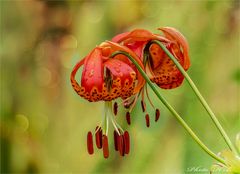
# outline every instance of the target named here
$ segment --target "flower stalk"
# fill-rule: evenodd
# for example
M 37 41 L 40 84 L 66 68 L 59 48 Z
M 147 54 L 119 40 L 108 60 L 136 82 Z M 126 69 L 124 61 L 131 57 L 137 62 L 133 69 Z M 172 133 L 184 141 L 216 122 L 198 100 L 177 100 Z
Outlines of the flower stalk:
M 223 164 L 226 165 L 225 161 L 210 150 L 198 137 L 188 125 L 175 110 L 167 101 L 158 91 L 157 89 L 146 74 L 142 68 L 130 54 L 126 52 L 122 51 L 116 51 L 109 57 L 114 57 L 117 55 L 121 54 L 127 56 L 136 67 L 140 73 L 146 81 L 153 91 L 161 101 L 168 109 L 178 121 L 185 129 L 195 141 L 203 150 L 213 158 Z M 164 51 L 166 51 L 165 49 Z
M 223 128 L 215 115 L 206 101 L 188 74 L 183 68 L 179 62 L 177 60 L 164 45 L 160 42 L 156 40 L 154 40 L 150 42 L 153 43 L 155 43 L 159 45 L 162 49 L 169 57 L 175 64 L 179 70 L 183 75 L 186 79 L 188 83 L 203 106 L 211 118 L 213 122 L 221 134 L 229 148 L 237 155 L 239 155 L 235 147 L 232 143 L 230 139 L 227 134 Z

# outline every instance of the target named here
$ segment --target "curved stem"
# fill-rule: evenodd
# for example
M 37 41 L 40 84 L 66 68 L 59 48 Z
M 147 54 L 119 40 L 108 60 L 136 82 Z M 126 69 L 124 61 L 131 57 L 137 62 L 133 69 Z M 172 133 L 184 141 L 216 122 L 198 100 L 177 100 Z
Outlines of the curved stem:
M 161 101 L 168 109 L 179 122 L 191 136 L 202 149 L 213 158 L 221 163 L 226 165 L 225 161 L 221 158 L 212 152 L 197 136 L 187 124 L 181 117 L 167 101 L 164 97 L 161 96 L 157 89 L 148 77 L 144 71 L 140 66 L 135 60 L 135 59 L 131 57 L 131 55 L 126 52 L 121 51 L 117 51 L 112 54 L 111 57 L 113 57 L 119 54 L 122 54 L 128 57 L 136 67 L 141 74 L 157 96 Z
M 183 75 L 186 79 L 188 83 L 191 87 L 201 103 L 206 110 L 209 115 L 217 128 L 221 134 L 228 146 L 235 154 L 239 155 L 236 149 L 232 143 L 230 139 L 227 134 L 223 128 L 215 115 L 203 97 L 194 83 L 191 79 L 190 77 L 181 65 L 177 60 L 170 52 L 160 41 L 155 40 L 150 43 L 155 43 L 159 45 L 163 50 L 175 64 L 179 70 Z

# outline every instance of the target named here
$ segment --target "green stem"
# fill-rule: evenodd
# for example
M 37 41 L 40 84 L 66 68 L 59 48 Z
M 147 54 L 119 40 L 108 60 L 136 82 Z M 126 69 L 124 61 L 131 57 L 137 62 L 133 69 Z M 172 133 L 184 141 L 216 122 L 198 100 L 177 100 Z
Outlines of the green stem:
M 157 96 L 161 101 L 175 117 L 179 122 L 191 136 L 202 149 L 213 158 L 221 163 L 226 165 L 225 161 L 221 158 L 219 157 L 210 150 L 197 136 L 187 124 L 181 117 L 167 101 L 164 97 L 161 96 L 157 89 L 148 77 L 144 71 L 141 67 L 135 60 L 131 55 L 126 52 L 121 51 L 117 51 L 112 54 L 111 57 L 113 57 L 119 54 L 122 54 L 128 57 L 137 68 L 138 70 L 147 82 Z
M 206 110 L 209 115 L 217 128 L 220 132 L 225 141 L 230 149 L 237 155 L 239 155 L 236 149 L 232 143 L 230 139 L 227 134 L 223 128 L 215 115 L 207 103 L 204 98 L 201 94 L 196 86 L 187 73 L 178 61 L 170 52 L 160 41 L 155 40 L 150 43 L 155 43 L 159 45 L 163 50 L 175 64 L 179 70 L 183 75 L 186 79 L 189 84 L 198 98 L 201 103 Z

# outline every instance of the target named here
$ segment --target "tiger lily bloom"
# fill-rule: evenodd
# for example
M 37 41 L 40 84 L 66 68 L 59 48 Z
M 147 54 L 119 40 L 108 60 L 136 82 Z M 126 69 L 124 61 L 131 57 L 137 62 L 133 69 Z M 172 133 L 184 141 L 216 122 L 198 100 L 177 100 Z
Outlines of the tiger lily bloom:
M 185 70 L 188 70 L 190 63 L 189 54 L 188 56 L 189 49 L 187 41 L 181 33 L 175 29 L 170 27 L 164 27 L 158 29 L 163 32 L 164 36 L 157 35 L 143 29 L 137 29 L 130 32 L 123 33 L 116 36 L 111 40 L 114 42 L 119 43 L 131 49 L 140 57 L 142 61 L 146 61 L 146 68 L 148 74 L 152 81 L 156 83 L 160 88 L 166 89 L 170 89 L 175 88 L 181 85 L 184 78 L 180 71 L 176 67 L 174 63 L 171 60 L 164 52 L 156 43 L 150 43 L 154 40 L 157 40 L 163 43 L 167 48 L 175 57 L 178 60 Z M 144 51 L 147 51 L 150 55 L 148 56 L 148 60 L 144 60 Z
M 113 52 L 119 51 L 123 51 L 129 53 L 144 69 L 144 67 L 140 60 L 133 51 L 126 47 L 109 41 L 108 42 L 104 42 L 95 48 L 83 59 L 77 63 L 73 70 L 71 74 L 71 82 L 74 89 L 79 95 L 90 102 L 105 101 L 104 130 L 101 126 L 101 124 L 96 128 L 95 133 L 96 145 L 98 149 L 103 149 L 103 154 L 106 159 L 109 155 L 108 142 L 108 127 L 109 119 L 112 123 L 114 128 L 114 136 L 115 148 L 122 156 L 129 153 L 130 143 L 128 131 L 124 131 L 116 121 L 114 117 L 114 113 L 116 116 L 116 104 L 113 109 L 112 103 L 112 99 L 113 100 L 119 97 L 124 100 L 129 98 L 133 95 L 137 94 L 142 87 L 144 85 L 145 81 L 135 67 L 126 56 L 122 55 L 115 56 L 114 59 L 110 57 Z M 87 137 L 87 145 L 89 154 L 94 154 L 93 141 L 93 136 L 91 132 L 88 132 Z M 81 82 L 81 86 L 75 78 L 77 72 L 82 65 L 83 67 Z
M 184 77 L 173 62 L 162 49 L 159 45 L 151 41 L 156 40 L 162 42 L 166 47 L 170 51 L 183 67 L 185 71 L 189 68 L 190 64 L 190 60 L 188 54 L 189 47 L 187 42 L 184 36 L 180 32 L 173 28 L 169 27 L 163 27 L 158 29 L 163 32 L 163 36 L 155 34 L 143 29 L 136 29 L 130 32 L 123 33 L 116 36 L 111 41 L 118 43 L 127 47 L 136 53 L 143 63 L 145 67 L 146 72 L 152 82 L 156 83 L 160 88 L 167 89 L 172 89 L 177 87 L 181 85 L 184 79 Z M 150 99 L 148 95 L 147 86 L 145 85 L 142 90 L 142 97 L 141 106 L 144 113 L 146 109 L 146 105 L 144 99 L 144 88 L 149 101 L 153 108 L 155 108 Z M 156 111 L 155 121 L 157 121 L 161 112 L 157 108 Z M 147 113 L 145 117 L 147 126 L 149 127 L 149 116 Z

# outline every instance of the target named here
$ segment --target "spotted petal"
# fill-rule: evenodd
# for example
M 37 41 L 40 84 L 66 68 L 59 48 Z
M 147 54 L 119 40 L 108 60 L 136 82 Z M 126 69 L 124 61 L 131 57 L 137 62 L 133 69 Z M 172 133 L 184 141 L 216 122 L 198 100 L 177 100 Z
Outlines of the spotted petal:
M 130 97 L 133 93 L 135 83 L 136 75 L 135 71 L 127 64 L 117 59 L 109 59 L 109 60 L 104 63 L 104 65 L 110 70 L 112 77 L 112 81 L 113 79 L 111 90 L 110 92 L 112 97 L 121 97 L 124 99 Z
M 102 89 L 102 85 L 104 81 L 103 76 L 103 65 L 101 49 L 100 49 L 97 47 L 89 54 L 85 60 L 82 74 L 81 85 L 85 88 L 86 92 L 90 92 L 94 87 L 98 90 L 101 91 Z
M 156 39 L 159 40 L 166 41 L 166 39 L 160 36 L 154 34 L 146 30 L 142 29 L 136 29 L 130 32 L 124 33 L 123 33 L 114 37 L 112 40 L 113 41 L 118 43 L 123 42 L 124 42 L 124 45 L 132 42 L 143 41 L 148 41 Z
M 74 67 L 71 73 L 71 77 L 70 78 L 72 86 L 76 92 L 80 95 L 80 94 L 82 90 L 81 86 L 79 85 L 75 78 L 75 76 L 80 67 L 84 64 L 85 60 L 85 58 L 81 60 L 74 66 Z
M 190 64 L 189 52 L 189 48 L 188 43 L 186 39 L 179 31 L 174 28 L 170 27 L 161 27 L 163 28 L 159 28 L 157 29 L 161 30 L 168 39 L 176 42 L 180 48 L 179 50 L 178 48 L 179 52 L 182 48 L 183 57 L 184 57 L 183 61 L 183 65 L 182 65 L 185 70 L 187 70 L 189 68 Z
M 130 54 L 137 62 L 142 68 L 143 69 L 145 69 L 141 60 L 136 55 L 132 50 L 126 47 L 115 43 L 110 41 L 109 41 L 105 42 L 105 45 L 107 45 L 107 44 L 112 47 L 112 52 L 119 51 L 124 51 Z M 143 86 L 144 86 L 145 82 L 145 81 L 140 72 L 136 70 L 137 74 L 137 77 L 138 83 L 134 89 L 134 94 L 138 93 Z M 126 63 L 130 62 L 129 61 L 126 57 L 127 56 L 124 56 L 126 60 L 125 64 Z M 134 67 L 132 63 L 131 66 L 134 70 L 135 69 L 135 65 Z M 117 56 L 116 57 L 117 59 Z
M 181 85 L 184 78 L 184 77 L 178 69 L 174 63 L 166 54 L 157 44 L 152 44 L 149 49 L 151 57 L 151 61 L 150 61 L 148 66 L 149 66 L 153 77 L 150 79 L 154 82 L 160 87 L 164 89 L 170 89 L 175 88 Z M 178 57 L 175 56 L 177 60 L 178 60 L 180 64 L 183 64 L 183 58 L 182 56 Z M 167 48 L 169 49 L 172 47 L 168 45 Z

